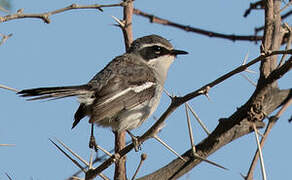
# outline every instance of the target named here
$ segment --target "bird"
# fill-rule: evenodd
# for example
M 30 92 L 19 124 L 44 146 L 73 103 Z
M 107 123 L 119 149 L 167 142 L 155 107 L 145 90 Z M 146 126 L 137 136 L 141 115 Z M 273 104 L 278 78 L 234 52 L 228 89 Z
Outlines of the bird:
M 110 127 L 114 132 L 128 131 L 137 128 L 155 111 L 159 103 L 170 66 L 174 61 L 177 55 L 189 54 L 186 51 L 174 49 L 172 44 L 166 39 L 158 35 L 153 34 L 147 36 L 141 37 L 132 42 L 127 52 L 121 55 L 116 57 L 110 62 L 86 84 L 70 86 L 46 87 L 27 89 L 22 90 L 17 93 L 22 97 L 30 98 L 26 100 L 37 100 L 48 99 L 52 100 L 69 97 L 76 96 L 80 104 L 75 114 L 72 129 L 85 117 L 89 116 L 89 122 L 92 126 L 91 132 L 90 147 L 95 146 L 95 140 L 93 134 L 93 124 L 104 127 Z

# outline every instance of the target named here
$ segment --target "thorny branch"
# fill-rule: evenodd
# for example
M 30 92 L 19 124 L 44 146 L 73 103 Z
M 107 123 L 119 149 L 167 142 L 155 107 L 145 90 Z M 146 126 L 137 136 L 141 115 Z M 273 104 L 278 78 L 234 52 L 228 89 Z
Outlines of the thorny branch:
M 278 2 L 271 0 L 267 0 L 265 6 L 265 27 L 263 28 L 264 32 L 264 38 L 262 47 L 269 50 L 274 50 L 279 49 L 281 43 L 283 38 L 283 34 L 281 31 L 281 20 L 280 11 L 281 3 L 279 0 Z M 277 57 L 270 57 L 265 61 L 261 62 L 261 68 L 260 66 L 261 74 L 258 83 L 271 83 L 278 79 L 292 68 L 292 56 L 287 60 L 283 66 L 279 65 L 276 65 L 277 61 Z M 287 106 L 287 102 L 276 115 L 270 118 L 262 139 L 261 138 L 260 147 L 262 148 L 272 128 L 275 124 L 283 111 Z M 248 172 L 245 178 L 247 180 L 252 180 L 256 164 L 259 158 L 260 154 L 258 149 L 255 154 Z M 272 87 L 277 89 L 278 87 L 277 83 L 273 83 Z M 288 29 L 290 37 L 291 32 L 290 26 L 286 25 Z M 291 102 L 291 97 L 288 97 L 288 104 L 290 100 Z M 290 44 L 287 44 L 286 48 L 290 46 Z M 283 54 L 282 59 L 286 58 Z M 283 59 L 282 61 L 281 59 L 280 64 L 282 63 Z
M 272 128 L 280 117 L 284 112 L 292 103 L 292 97 L 290 97 L 290 98 L 282 107 L 276 114 L 276 115 L 269 118 L 268 117 L 269 121 L 262 138 L 260 144 L 261 148 L 263 148 L 265 142 L 268 136 L 271 131 Z M 254 156 L 248 172 L 246 177 L 245 178 L 244 176 L 245 180 L 253 180 L 253 176 L 254 172 L 259 156 L 259 151 L 257 150 Z
M 120 2 L 122 3 L 115 4 L 101 5 L 97 4 L 87 5 L 83 5 L 73 4 L 66 7 L 62 8 L 56 10 L 43 13 L 29 14 L 25 14 L 23 13 L 23 9 L 18 10 L 17 13 L 4 16 L 0 16 L 0 23 L 2 23 L 8 21 L 17 19 L 30 18 L 35 18 L 42 19 L 45 23 L 49 24 L 51 22 L 50 17 L 52 15 L 53 15 L 67 11 L 73 10 L 76 9 L 97 9 L 101 11 L 103 11 L 103 9 L 101 8 L 112 7 L 125 6 L 129 3 L 127 2 Z
M 168 116 L 178 107 L 184 103 L 200 95 L 205 94 L 209 91 L 209 89 L 221 83 L 232 76 L 243 71 L 248 67 L 260 61 L 264 61 L 268 57 L 279 54 L 292 54 L 292 50 L 280 51 L 272 51 L 272 53 L 268 47 L 268 50 L 262 54 L 257 58 L 253 60 L 249 63 L 245 65 L 240 66 L 232 71 L 220 77 L 214 81 L 206 85 L 195 91 L 185 95 L 181 97 L 173 97 L 172 102 L 168 108 L 154 125 L 145 133 L 138 139 L 142 143 L 155 135 Z M 239 40 L 250 41 L 256 41 L 264 39 L 262 36 L 243 36 L 223 34 L 183 25 L 169 21 L 165 19 L 160 18 L 150 14 L 145 13 L 139 10 L 135 9 L 134 12 L 136 14 L 148 18 L 152 23 L 156 23 L 170 26 L 174 27 L 179 28 L 186 31 L 193 32 L 211 37 L 215 37 L 232 40 L 233 41 Z M 16 14 L 13 14 L 5 16 L 0 16 L 0 23 L 5 22 L 11 20 L 25 18 L 37 18 L 41 19 L 46 23 L 50 23 L 50 16 L 59 13 L 75 9 L 97 9 L 101 11 L 103 7 L 127 6 L 129 2 L 125 1 L 118 4 L 104 5 L 97 5 L 97 4 L 85 6 L 74 4 L 70 5 L 70 6 L 53 11 L 37 14 L 23 14 L 23 10 L 19 10 Z M 117 160 L 118 160 L 129 152 L 134 148 L 134 144 L 130 144 L 115 154 L 98 167 L 94 169 L 90 170 L 89 178 L 93 178 L 99 173 L 108 167 Z M 266 85 L 272 83 L 278 79 L 291 69 L 292 65 L 292 58 L 290 58 L 284 65 L 268 74 L 267 78 L 264 79 Z M 282 109 L 291 103 L 291 94 L 288 101 L 278 113 L 275 117 L 280 116 Z M 263 1 L 261 1 L 254 3 L 254 8 L 250 7 L 250 10 L 258 8 Z M 292 12 L 292 10 L 281 17 L 283 18 L 288 17 Z M 190 159 L 187 152 L 182 156 L 188 156 L 188 160 L 194 161 L 194 159 Z M 212 138 L 212 136 L 217 129 L 217 127 L 213 132 L 208 138 Z M 208 140 L 204 140 L 199 146 L 204 143 L 207 143 Z M 171 177 L 176 177 L 176 174 Z M 261 90 L 265 88 L 264 86 Z M 215 151 L 216 149 L 212 150 Z
M 287 51 L 279 51 L 267 52 L 267 54 L 263 54 L 258 57 L 254 59 L 250 62 L 244 65 L 242 65 L 226 74 L 218 78 L 212 82 L 205 85 L 197 90 L 186 95 L 182 97 L 173 97 L 172 101 L 168 108 L 167 109 L 151 128 L 144 133 L 138 140 L 141 143 L 152 137 L 158 132 L 160 128 L 163 124 L 168 116 L 177 108 L 184 103 L 198 96 L 203 94 L 212 87 L 213 87 L 219 84 L 234 75 L 243 71 L 249 67 L 250 66 L 260 61 L 261 61 L 270 56 L 280 54 L 292 54 L 292 49 L 291 49 Z M 96 168 L 91 170 L 90 174 L 94 177 L 99 173 L 106 169 L 107 168 L 113 163 L 117 160 L 115 159 L 123 156 L 132 150 L 134 146 L 132 142 L 131 144 L 127 146 L 119 152 L 115 154 L 115 155 L 108 159 L 99 166 Z M 204 155 L 201 156 L 204 157 Z
M 186 25 L 184 25 L 177 23 L 161 18 L 158 17 L 154 15 L 150 14 L 147 13 L 137 9 L 134 9 L 134 14 L 144 17 L 149 19 L 151 23 L 155 23 L 173 27 L 181 29 L 188 32 L 192 32 L 206 36 L 219 38 L 226 39 L 233 41 L 257 41 L 262 40 L 263 37 L 261 36 L 247 35 L 243 35 L 225 34 L 219 33 L 202 29 L 193 27 Z
M 243 16 L 246 17 L 250 14 L 252 10 L 254 10 L 263 9 L 264 7 L 264 2 L 265 1 L 261 0 L 259 1 L 258 1 L 254 3 L 250 3 L 250 7 L 246 10 Z

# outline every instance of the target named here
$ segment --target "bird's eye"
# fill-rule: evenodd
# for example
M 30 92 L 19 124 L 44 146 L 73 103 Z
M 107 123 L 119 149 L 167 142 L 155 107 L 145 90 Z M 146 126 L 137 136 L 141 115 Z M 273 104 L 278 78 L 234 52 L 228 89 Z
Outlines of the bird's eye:
M 161 54 L 162 51 L 162 47 L 158 46 L 153 46 L 152 48 L 155 54 Z

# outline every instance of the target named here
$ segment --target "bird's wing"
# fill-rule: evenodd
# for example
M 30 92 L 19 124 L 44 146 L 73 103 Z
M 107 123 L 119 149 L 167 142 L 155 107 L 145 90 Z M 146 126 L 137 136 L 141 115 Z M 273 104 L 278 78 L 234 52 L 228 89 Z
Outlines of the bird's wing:
M 110 64 L 104 70 L 111 72 L 106 81 L 106 85 L 103 86 L 96 94 L 96 99 L 92 105 L 91 122 L 95 122 L 107 118 L 111 118 L 117 116 L 121 111 L 129 109 L 138 105 L 150 99 L 154 96 L 156 88 L 156 80 L 153 71 L 144 63 L 127 56 L 123 56 L 116 59 Z

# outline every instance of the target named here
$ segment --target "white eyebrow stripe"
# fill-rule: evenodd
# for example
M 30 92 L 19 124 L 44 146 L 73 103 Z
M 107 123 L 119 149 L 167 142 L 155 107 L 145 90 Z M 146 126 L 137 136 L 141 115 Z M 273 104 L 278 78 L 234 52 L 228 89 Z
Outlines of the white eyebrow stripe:
M 154 45 L 163 47 L 167 49 L 171 48 L 170 47 L 166 47 L 166 46 L 160 43 L 153 43 L 151 44 L 146 44 L 142 45 L 139 49 L 143 49 L 143 48 L 147 47 L 156 46 Z
M 110 98 L 106 100 L 99 105 L 102 105 L 108 103 L 121 96 L 132 90 L 137 93 L 138 93 L 151 87 L 156 84 L 153 82 L 145 82 L 145 83 L 139 86 L 130 87 L 116 94 Z

